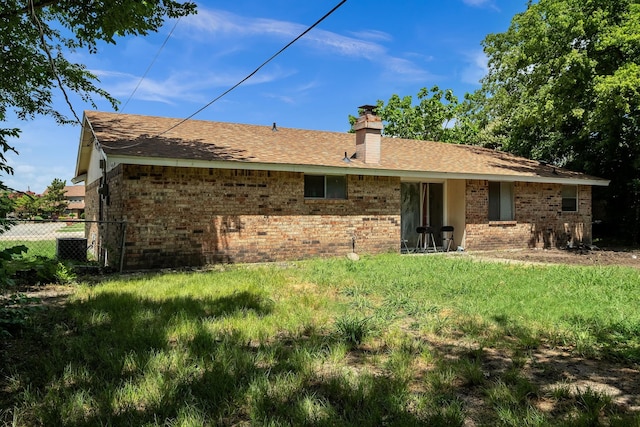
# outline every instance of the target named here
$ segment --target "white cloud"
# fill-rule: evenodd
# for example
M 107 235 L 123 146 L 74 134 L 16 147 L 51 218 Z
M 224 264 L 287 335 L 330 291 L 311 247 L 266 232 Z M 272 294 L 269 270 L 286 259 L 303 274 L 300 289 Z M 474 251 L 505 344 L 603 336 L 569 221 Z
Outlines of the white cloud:
M 296 87 L 296 92 L 300 93 L 309 91 L 310 90 L 317 87 L 318 86 L 318 82 L 314 80 L 315 81 L 310 81 L 306 83 L 300 85 Z
M 10 188 L 21 191 L 29 190 L 38 193 L 42 193 L 46 187 L 50 185 L 54 178 L 58 178 L 67 181 L 67 184 L 70 184 L 72 169 L 58 164 L 47 165 L 45 164 L 38 165 L 34 164 L 23 163 L 13 160 L 11 164 L 14 170 L 14 175 L 1 176 L 4 183 Z M 39 162 L 39 159 L 32 160 Z
M 22 131 L 19 137 L 10 139 L 9 143 L 15 147 L 19 154 L 7 153 L 7 162 L 14 170 L 14 175 L 1 175 L 0 179 L 9 187 L 18 190 L 24 191 L 28 189 L 40 194 L 56 178 L 65 180 L 69 183 L 74 174 L 79 132 L 79 126 L 62 126 L 56 125 L 53 119 L 46 117 L 39 117 L 33 120 L 10 122 L 10 126 L 18 126 Z
M 485 53 L 481 50 L 465 54 L 467 66 L 463 68 L 461 75 L 461 79 L 464 83 L 475 84 L 475 85 L 479 84 L 480 79 L 486 75 L 488 71 L 488 60 Z
M 226 11 L 202 8 L 199 8 L 198 13 L 182 20 L 191 29 L 195 31 L 192 35 L 201 36 L 203 33 L 221 35 L 228 35 L 234 37 L 272 34 L 290 37 L 301 33 L 306 28 L 302 25 L 288 22 L 262 18 L 250 18 L 237 15 Z
M 360 32 L 350 32 L 351 36 L 342 35 L 334 32 L 314 28 L 299 41 L 325 55 L 337 55 L 350 59 L 364 59 L 377 64 L 387 73 L 396 73 L 398 78 L 420 79 L 429 74 L 417 65 L 408 60 L 389 54 L 387 48 L 379 42 L 391 41 L 391 36 L 385 32 L 373 30 L 367 30 Z M 221 44 L 221 38 L 225 38 L 225 43 L 238 44 L 238 38 L 245 37 L 252 37 L 262 42 L 266 36 L 280 39 L 284 42 L 292 40 L 306 30 L 308 26 L 295 23 L 270 19 L 244 17 L 225 11 L 209 9 L 199 9 L 198 14 L 185 19 L 188 29 L 189 36 L 197 40 L 205 40 L 208 44 L 212 43 L 212 34 L 216 35 L 215 40 Z
M 236 40 L 240 37 L 258 37 L 262 40 L 266 35 L 284 40 L 292 40 L 306 30 L 307 26 L 291 22 L 260 18 L 250 18 L 237 15 L 226 11 L 207 9 L 199 9 L 198 14 L 187 19 L 190 36 L 200 39 L 206 38 L 207 43 L 211 43 L 211 34 L 219 37 L 228 36 Z M 314 47 L 345 56 L 370 58 L 384 52 L 384 48 L 378 44 L 359 38 L 343 36 L 329 31 L 321 30 L 315 28 L 308 33 L 299 41 L 314 45 Z M 380 32 L 369 31 L 365 33 L 367 38 L 381 39 L 384 33 Z
M 266 98 L 278 100 L 279 101 L 286 104 L 292 105 L 296 104 L 296 99 L 298 99 L 291 96 L 289 96 L 280 94 L 270 93 L 263 93 L 262 96 Z
M 417 66 L 412 61 L 400 58 L 390 57 L 386 59 L 385 64 L 387 69 L 387 73 L 392 75 L 396 78 L 400 77 L 406 81 L 427 81 L 434 77 L 432 74 Z
M 499 9 L 495 3 L 495 0 L 463 0 L 463 3 L 469 6 L 476 7 L 484 7 L 493 9 L 497 11 L 499 11 Z
M 217 95 L 215 88 L 227 88 L 234 85 L 246 75 L 247 71 L 217 73 L 209 72 L 199 73 L 186 71 L 176 72 L 163 79 L 156 79 L 147 77 L 139 84 L 141 77 L 130 74 L 106 70 L 92 70 L 101 80 L 106 90 L 114 96 L 125 102 L 139 83 L 133 99 L 156 102 L 172 105 L 184 101 L 197 103 L 207 101 L 213 96 Z M 282 71 L 276 67 L 268 72 L 259 73 L 244 84 L 260 84 L 280 79 L 293 73 L 289 71 Z
M 288 92 L 284 93 L 265 92 L 261 95 L 266 98 L 278 100 L 283 103 L 291 105 L 294 105 L 300 102 L 300 100 L 306 97 L 310 91 L 318 87 L 318 82 L 315 80 L 300 84 L 291 88 L 287 86 L 285 89 Z
M 362 39 L 374 40 L 385 41 L 390 41 L 393 39 L 391 35 L 385 32 L 380 31 L 376 30 L 364 30 L 362 31 L 354 32 L 350 33 L 357 38 Z

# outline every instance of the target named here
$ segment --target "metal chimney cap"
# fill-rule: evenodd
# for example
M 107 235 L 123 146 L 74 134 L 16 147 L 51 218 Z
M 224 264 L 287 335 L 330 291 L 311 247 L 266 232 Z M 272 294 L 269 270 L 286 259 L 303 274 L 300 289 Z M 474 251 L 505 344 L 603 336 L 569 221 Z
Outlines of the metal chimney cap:
M 375 110 L 378 108 L 377 105 L 364 105 L 357 108 L 362 111 L 363 114 L 375 114 Z

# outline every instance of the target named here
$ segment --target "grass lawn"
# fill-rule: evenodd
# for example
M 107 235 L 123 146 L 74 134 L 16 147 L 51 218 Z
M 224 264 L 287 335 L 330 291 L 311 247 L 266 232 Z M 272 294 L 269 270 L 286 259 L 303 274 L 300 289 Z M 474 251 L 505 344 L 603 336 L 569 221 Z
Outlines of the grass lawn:
M 317 260 L 279 265 L 227 267 L 211 272 L 133 275 L 116 277 L 99 284 L 79 284 L 65 305 L 53 305 L 33 318 L 21 337 L 12 339 L 0 372 L 0 423 L 20 425 L 268 425 L 353 426 L 408 425 L 450 426 L 463 425 L 547 426 L 640 425 L 640 415 L 630 407 L 640 408 L 640 386 L 625 390 L 633 404 L 620 405 L 606 389 L 573 387 L 557 361 L 537 357 L 542 354 L 562 354 L 565 359 L 621 369 L 607 371 L 611 381 L 628 381 L 640 361 L 640 294 L 638 270 L 610 267 L 533 266 L 475 262 L 463 257 L 382 255 L 354 262 L 345 259 Z
M 61 232 L 84 232 L 85 230 L 85 223 L 83 222 L 75 222 L 69 224 L 62 228 L 57 231 Z
M 57 242 L 53 239 L 51 240 L 12 240 L 0 241 L 0 250 L 16 246 L 26 246 L 28 249 L 25 255 L 27 257 L 33 257 L 40 256 L 48 258 L 54 258 L 56 255 L 56 248 Z

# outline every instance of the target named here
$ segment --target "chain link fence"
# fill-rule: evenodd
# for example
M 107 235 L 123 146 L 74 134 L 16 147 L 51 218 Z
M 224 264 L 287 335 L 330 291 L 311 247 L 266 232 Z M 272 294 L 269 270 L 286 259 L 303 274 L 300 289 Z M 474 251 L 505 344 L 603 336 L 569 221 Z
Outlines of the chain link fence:
M 109 266 L 122 272 L 124 257 L 126 222 L 75 220 L 10 220 L 11 225 L 9 229 L 0 234 L 0 250 L 10 247 L 22 245 L 28 248 L 26 257 L 42 257 L 63 260 L 70 260 L 77 264 L 95 265 L 103 267 Z

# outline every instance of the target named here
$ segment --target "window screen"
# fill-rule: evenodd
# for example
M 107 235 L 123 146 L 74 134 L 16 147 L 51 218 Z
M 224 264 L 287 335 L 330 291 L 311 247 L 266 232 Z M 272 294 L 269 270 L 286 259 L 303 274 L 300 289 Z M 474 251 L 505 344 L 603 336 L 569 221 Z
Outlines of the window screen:
M 514 198 L 513 183 L 505 182 L 489 182 L 489 221 L 505 221 L 514 219 Z
M 569 212 L 577 212 L 577 186 L 566 185 L 562 187 L 562 211 Z
M 340 175 L 330 175 L 326 176 L 322 175 L 304 175 L 304 198 L 311 198 L 342 199 L 346 199 L 347 194 L 346 185 L 346 176 Z
M 326 176 L 326 198 L 335 199 L 346 199 L 346 176 Z

